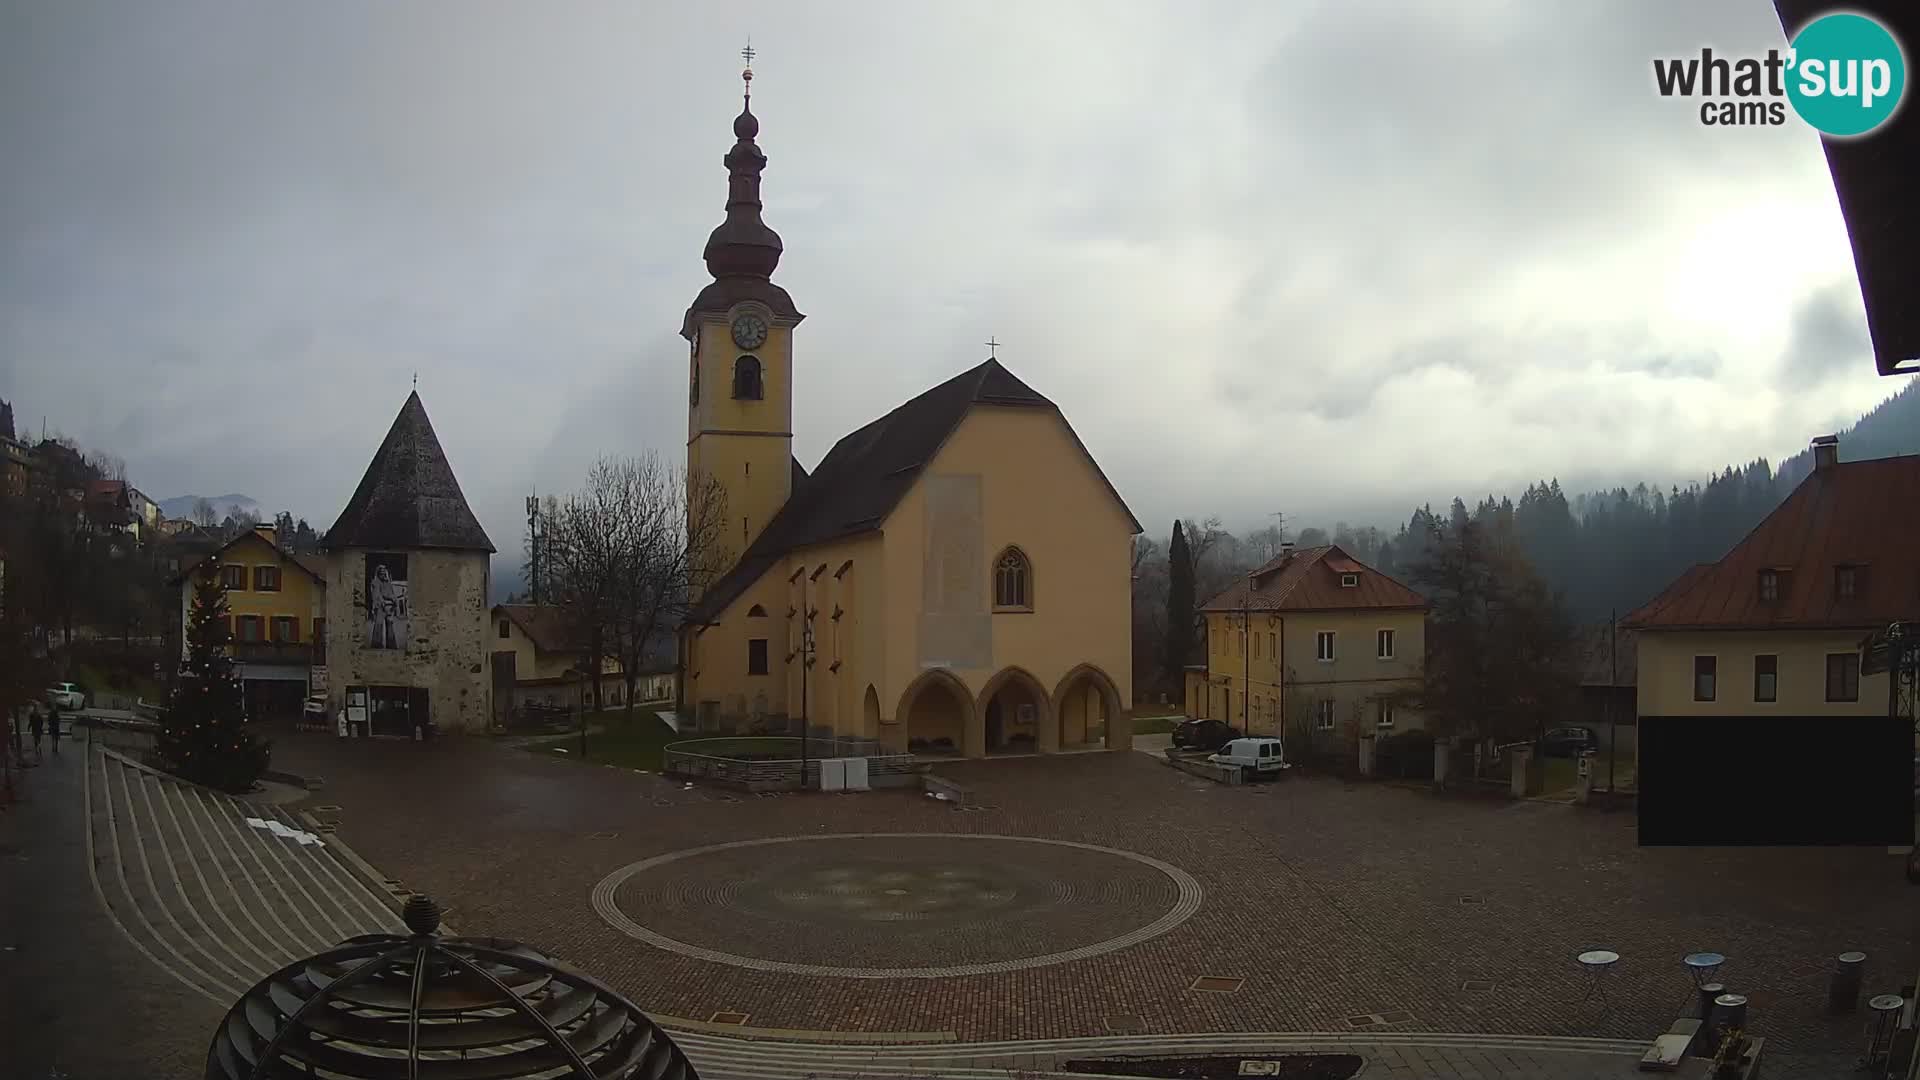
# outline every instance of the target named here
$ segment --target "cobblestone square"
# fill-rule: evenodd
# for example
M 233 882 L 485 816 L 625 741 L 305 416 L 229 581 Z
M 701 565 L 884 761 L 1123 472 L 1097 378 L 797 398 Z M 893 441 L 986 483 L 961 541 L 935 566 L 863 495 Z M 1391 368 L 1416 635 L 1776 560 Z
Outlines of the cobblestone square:
M 657 1015 L 703 1021 L 719 1012 L 745 1014 L 755 1028 L 949 1033 L 965 1041 L 1102 1036 L 1137 1019 L 1143 1032 L 1353 1032 L 1350 1017 L 1377 1017 L 1368 1030 L 1650 1039 L 1683 1011 L 1692 991 L 1681 957 L 1705 949 L 1729 956 L 1717 978 L 1751 998 L 1751 1026 L 1779 1053 L 1836 1056 L 1858 1049 L 1863 1020 L 1824 1015 L 1826 977 L 1838 952 L 1868 952 L 1867 993 L 1896 989 L 1916 967 L 1917 892 L 1883 849 L 1638 849 L 1631 816 L 1554 804 L 1438 798 L 1422 790 L 1303 777 L 1243 788 L 1210 785 L 1134 752 L 943 764 L 939 771 L 974 790 L 981 808 L 962 810 L 909 790 L 739 798 L 654 776 L 548 758 L 475 740 L 370 744 L 291 736 L 276 746 L 276 765 L 326 780 L 319 801 L 337 805 L 338 836 L 381 871 L 446 903 L 460 931 L 527 939 L 608 979 Z M 1105 951 L 1098 945 L 1161 921 L 1182 892 L 1153 862 L 1192 878 L 1198 903 L 1176 924 Z M 1599 947 L 1623 957 L 1593 996 L 1572 957 Z M 619 871 L 660 859 L 604 890 L 638 936 L 596 908 L 595 890 Z M 924 834 L 853 842 L 740 844 L 782 838 L 843 838 L 874 834 Z M 1229 992 L 1194 988 L 1203 977 L 1245 980 Z M 1010 840 L 955 842 L 961 836 L 1067 841 L 1057 849 Z M 661 855 L 739 845 L 663 861 Z M 659 947 L 649 934 L 691 947 Z

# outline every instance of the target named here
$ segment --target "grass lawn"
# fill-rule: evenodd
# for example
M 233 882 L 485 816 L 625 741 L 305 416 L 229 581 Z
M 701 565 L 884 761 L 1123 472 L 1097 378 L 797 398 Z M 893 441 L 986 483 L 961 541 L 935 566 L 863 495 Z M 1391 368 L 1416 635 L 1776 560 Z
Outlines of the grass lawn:
M 1577 766 L 1575 760 L 1570 758 L 1547 758 L 1542 761 L 1543 772 L 1542 793 L 1547 794 L 1572 789 L 1577 785 Z M 1623 757 L 1615 763 L 1617 786 L 1623 790 L 1635 786 L 1635 763 L 1631 757 Z M 1604 788 L 1607 782 L 1607 758 L 1603 753 L 1592 758 L 1593 779 L 1595 788 Z
M 1185 720 L 1184 715 L 1174 714 L 1165 716 L 1149 717 L 1136 716 L 1133 721 L 1132 728 L 1134 734 L 1138 735 L 1171 733 L 1177 725 Z
M 583 759 L 580 751 L 581 737 L 577 732 L 524 744 L 522 749 L 552 757 L 562 757 L 658 773 L 662 763 L 662 747 L 685 738 L 668 726 L 651 712 L 636 711 L 630 722 L 622 715 L 610 711 L 600 714 L 603 728 L 586 735 L 586 753 Z
M 103 690 L 156 703 L 165 701 L 165 690 L 160 682 L 144 674 L 112 673 L 89 664 L 75 664 L 71 679 L 87 689 L 90 706 Z

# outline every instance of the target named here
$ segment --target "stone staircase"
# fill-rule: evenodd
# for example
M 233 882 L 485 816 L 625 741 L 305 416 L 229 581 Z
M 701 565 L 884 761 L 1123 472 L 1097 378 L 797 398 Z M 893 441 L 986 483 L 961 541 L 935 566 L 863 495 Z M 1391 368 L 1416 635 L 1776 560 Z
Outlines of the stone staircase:
M 85 783 L 90 864 L 99 899 L 136 949 L 191 989 L 225 1006 L 275 970 L 362 933 L 405 932 L 393 903 L 361 880 L 322 835 L 311 845 L 247 823 L 276 821 L 292 832 L 309 828 L 279 807 L 237 799 L 168 777 L 114 751 L 96 746 L 88 753 Z

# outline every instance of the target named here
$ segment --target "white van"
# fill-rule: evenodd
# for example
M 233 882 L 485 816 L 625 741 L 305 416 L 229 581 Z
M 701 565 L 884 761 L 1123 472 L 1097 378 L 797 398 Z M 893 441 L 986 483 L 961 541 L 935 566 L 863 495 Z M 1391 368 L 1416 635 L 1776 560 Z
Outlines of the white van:
M 1239 767 L 1246 778 L 1278 775 L 1289 766 L 1285 763 L 1282 739 L 1275 737 L 1246 737 L 1231 740 L 1206 759 L 1215 764 Z

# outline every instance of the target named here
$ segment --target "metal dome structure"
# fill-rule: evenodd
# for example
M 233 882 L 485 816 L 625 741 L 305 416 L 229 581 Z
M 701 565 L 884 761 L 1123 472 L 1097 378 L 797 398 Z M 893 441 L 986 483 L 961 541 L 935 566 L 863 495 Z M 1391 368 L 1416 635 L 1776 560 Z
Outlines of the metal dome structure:
M 229 1011 L 209 1046 L 205 1075 L 210 1080 L 335 1076 L 344 1080 L 564 1080 L 697 1080 L 696 1072 L 667 1034 L 613 989 L 520 943 L 500 939 L 438 937 L 439 906 L 417 894 L 404 907 L 403 918 L 412 935 L 363 935 L 336 948 L 281 969 L 248 991 Z

